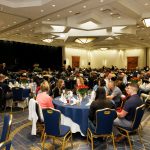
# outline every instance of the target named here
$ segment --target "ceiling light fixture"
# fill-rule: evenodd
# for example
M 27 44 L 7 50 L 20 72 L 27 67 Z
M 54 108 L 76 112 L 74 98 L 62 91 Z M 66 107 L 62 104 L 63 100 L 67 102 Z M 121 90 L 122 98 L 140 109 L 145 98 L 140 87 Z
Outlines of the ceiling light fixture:
M 150 18 L 145 18 L 141 21 L 143 21 L 143 23 L 146 27 L 150 27 Z
M 105 51 L 109 49 L 108 48 L 100 48 L 101 51 Z
M 77 42 L 75 43 L 86 44 L 91 42 L 96 39 L 93 37 L 88 37 L 86 38 L 78 38 L 74 41 Z
M 49 43 L 53 42 L 53 39 L 44 39 L 41 41 Z

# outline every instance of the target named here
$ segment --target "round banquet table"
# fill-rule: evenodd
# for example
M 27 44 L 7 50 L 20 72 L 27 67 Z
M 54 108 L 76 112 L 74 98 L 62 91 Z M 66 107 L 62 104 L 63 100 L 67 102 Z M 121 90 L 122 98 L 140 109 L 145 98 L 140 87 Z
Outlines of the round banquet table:
M 72 133 L 80 132 L 82 136 L 85 136 L 87 131 L 88 126 L 88 122 L 89 108 L 90 106 L 85 104 L 89 103 L 88 102 L 88 100 L 86 99 L 83 100 L 80 105 L 73 105 L 65 104 L 58 99 L 61 97 L 58 97 L 54 99 L 53 102 L 55 108 L 61 111 L 61 124 L 70 126 Z

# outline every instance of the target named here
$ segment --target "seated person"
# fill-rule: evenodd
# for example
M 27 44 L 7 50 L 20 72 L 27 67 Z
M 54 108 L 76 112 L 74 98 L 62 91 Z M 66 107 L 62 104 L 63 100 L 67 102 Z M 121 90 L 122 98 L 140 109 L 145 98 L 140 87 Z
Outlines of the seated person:
M 64 80 L 60 79 L 57 81 L 55 88 L 52 90 L 53 97 L 55 98 L 59 96 L 61 96 L 61 94 L 65 88 L 65 84 Z
M 77 94 L 77 88 L 81 86 L 82 86 L 86 85 L 84 84 L 84 80 L 83 77 L 77 77 L 76 79 L 76 83 L 74 88 L 73 91 L 74 94 Z
M 96 119 L 96 114 L 95 114 L 98 109 L 110 108 L 114 108 L 114 106 L 112 102 L 108 100 L 106 100 L 106 92 L 104 88 L 103 87 L 99 87 L 96 92 L 96 94 L 95 101 L 92 102 L 90 106 L 89 115 L 89 127 L 93 130 L 95 129 Z
M 105 82 L 104 78 L 100 78 L 97 80 L 97 84 L 95 86 L 94 84 L 93 90 L 95 91 L 100 87 L 104 87 L 104 88 L 106 91 L 107 93 L 108 90 L 106 86 L 106 80 Z
M 76 85 L 77 87 L 83 85 L 84 85 L 84 81 L 83 77 L 78 77 L 76 80 Z
M 126 89 L 127 94 L 131 96 L 126 100 L 122 110 L 121 112 L 117 112 L 117 117 L 114 121 L 114 125 L 116 126 L 118 125 L 124 127 L 131 127 L 132 123 L 134 120 L 134 119 L 136 108 L 143 104 L 142 100 L 140 98 L 137 94 L 139 88 L 137 84 L 133 83 L 132 83 L 128 85 Z M 119 142 L 124 138 L 126 137 L 122 136 L 117 136 L 120 133 L 119 132 L 117 129 L 117 128 L 114 127 L 114 134 L 116 135 L 117 137 L 115 141 L 118 142 Z
M 0 81 L 1 95 L 0 106 L 3 111 L 4 109 L 6 104 L 6 100 L 13 98 L 12 97 L 12 92 L 9 86 L 7 86 L 9 85 L 5 83 L 5 75 L 1 74 L 0 75 Z
M 117 108 L 120 104 L 121 102 L 121 99 L 122 91 L 116 86 L 114 81 L 109 81 L 108 86 L 108 93 L 106 97 L 106 99 L 111 100 L 112 103 L 116 105 Z
M 45 108 L 50 108 L 48 107 L 54 108 L 54 106 L 52 102 L 52 97 L 51 97 L 48 95 L 50 88 L 49 84 L 45 79 L 41 84 L 40 88 L 41 92 L 37 94 L 36 101 L 37 99 L 38 103 L 42 109 Z

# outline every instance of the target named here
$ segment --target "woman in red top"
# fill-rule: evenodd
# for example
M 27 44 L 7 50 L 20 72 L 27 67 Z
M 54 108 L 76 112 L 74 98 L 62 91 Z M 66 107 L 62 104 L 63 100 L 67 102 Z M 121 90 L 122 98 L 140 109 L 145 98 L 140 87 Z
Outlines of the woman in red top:
M 50 108 L 48 107 L 54 108 L 54 106 L 52 102 L 52 97 L 51 97 L 48 95 L 50 88 L 49 84 L 46 80 L 42 82 L 40 86 L 41 91 L 42 92 L 38 94 L 36 98 L 36 99 L 41 107 L 42 108 Z

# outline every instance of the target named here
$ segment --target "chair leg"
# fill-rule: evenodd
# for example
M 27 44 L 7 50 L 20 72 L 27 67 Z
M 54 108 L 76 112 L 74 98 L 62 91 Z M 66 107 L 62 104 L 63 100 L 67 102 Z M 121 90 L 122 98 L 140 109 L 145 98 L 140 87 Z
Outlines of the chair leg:
M 13 104 L 14 104 L 12 99 L 11 110 L 12 113 Z
M 71 146 L 73 150 L 73 143 L 72 136 L 72 132 L 69 134 L 71 134 L 70 136 Z
M 55 143 L 55 137 L 51 138 L 53 139 L 53 146 Z
M 94 144 L 93 137 L 91 137 L 91 149 L 94 150 Z
M 44 134 L 42 145 L 42 150 L 44 150 L 45 141 L 46 137 L 46 134 Z
M 112 132 L 112 136 L 111 136 L 113 143 L 114 150 L 116 150 L 116 147 L 114 138 L 114 134 Z
M 42 132 L 41 139 L 41 143 L 43 140 L 45 131 L 45 127 Z
M 138 134 L 141 144 L 143 144 L 141 136 L 139 129 L 138 128 L 138 132 L 137 130 Z
M 65 139 L 63 139 L 62 148 L 62 150 L 66 149 L 65 148 Z
M 130 150 L 134 149 L 132 147 L 132 146 L 129 134 L 130 133 L 126 132 L 127 134 L 128 141 L 130 146 Z
M 92 135 L 89 130 L 88 128 L 87 133 L 87 143 L 88 143 L 90 139 L 91 145 L 91 149 L 93 150 L 94 148 L 93 136 Z

